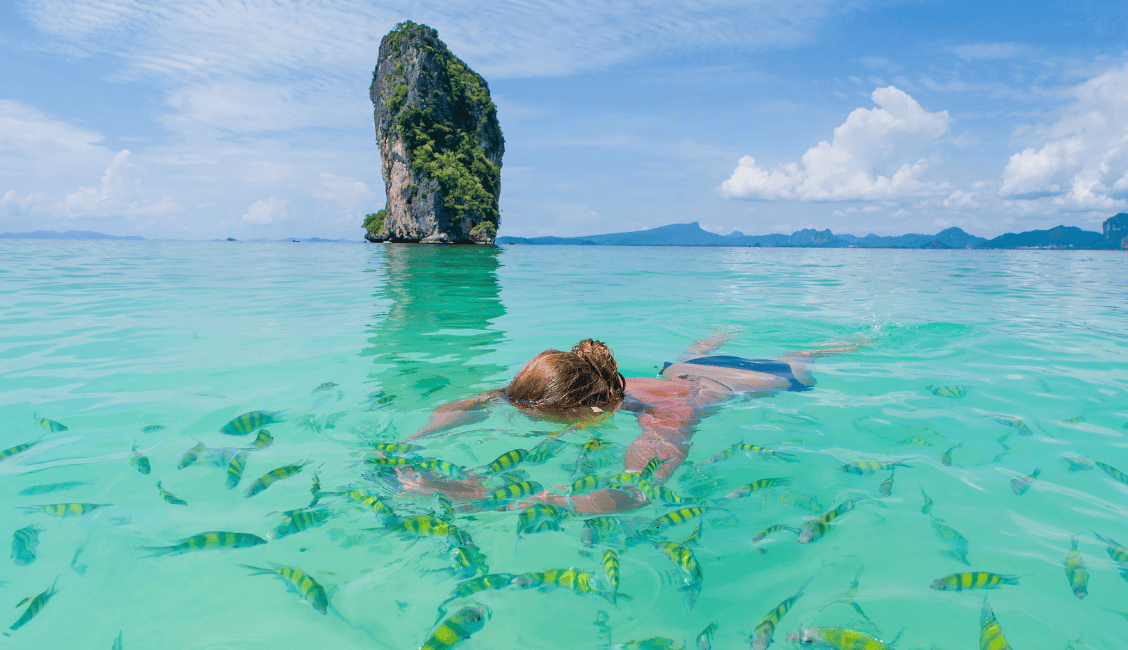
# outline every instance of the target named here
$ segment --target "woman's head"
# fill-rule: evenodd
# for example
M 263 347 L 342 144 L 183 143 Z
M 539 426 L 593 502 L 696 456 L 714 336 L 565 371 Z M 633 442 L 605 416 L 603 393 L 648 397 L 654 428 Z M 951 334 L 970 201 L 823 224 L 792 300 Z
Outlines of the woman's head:
M 589 407 L 604 411 L 616 409 L 624 398 L 625 380 L 617 370 L 617 364 L 610 349 L 602 342 L 586 339 L 576 344 L 571 351 L 547 350 L 534 357 L 518 372 L 504 392 L 510 403 L 523 410 L 544 413 L 566 413 Z

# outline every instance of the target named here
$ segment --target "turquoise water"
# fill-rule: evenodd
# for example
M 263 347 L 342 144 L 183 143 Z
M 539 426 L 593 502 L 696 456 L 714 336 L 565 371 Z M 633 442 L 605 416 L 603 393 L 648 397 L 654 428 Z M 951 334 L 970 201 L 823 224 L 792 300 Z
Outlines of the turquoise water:
M 666 486 L 681 495 L 706 494 L 723 502 L 695 520 L 664 532 L 678 542 L 705 522 L 694 552 L 704 574 L 700 598 L 686 611 L 680 569 L 648 543 L 583 546 L 579 518 L 516 543 L 516 511 L 462 512 L 456 522 L 486 555 L 490 571 L 514 574 L 575 566 L 600 578 L 603 548 L 618 549 L 622 570 L 618 606 L 566 590 L 489 590 L 450 605 L 484 604 L 493 616 L 465 645 L 480 648 L 596 648 L 660 635 L 688 643 L 716 621 L 715 648 L 742 648 L 767 612 L 812 580 L 777 628 L 773 647 L 797 647 L 784 636 L 802 626 L 845 626 L 870 632 L 902 649 L 976 647 L 984 593 L 1013 648 L 1123 648 L 1128 634 L 1128 583 L 1093 532 L 1128 545 L 1128 488 L 1098 468 L 1070 472 L 1064 453 L 1128 470 L 1128 258 L 1114 252 L 814 250 L 563 247 L 454 248 L 325 244 L 0 241 L 0 450 L 40 439 L 37 445 L 0 462 L 0 533 L 7 544 L 27 525 L 41 528 L 34 562 L 0 562 L 0 626 L 4 648 L 111 647 L 120 631 L 124 648 L 418 648 L 458 581 L 440 570 L 449 566 L 445 544 L 382 531 L 378 518 L 340 496 L 323 496 L 318 505 L 331 515 L 322 525 L 252 547 L 153 556 L 147 551 L 205 531 L 238 531 L 267 539 L 286 511 L 308 506 L 315 473 L 325 492 L 380 488 L 366 478 L 372 442 L 396 440 L 423 426 L 433 406 L 503 385 L 532 354 L 591 336 L 609 343 L 626 376 L 652 376 L 696 339 L 725 328 L 738 329 L 719 353 L 766 358 L 834 339 L 868 341 L 859 351 L 818 361 L 815 390 L 726 403 L 697 426 L 689 461 Z M 423 454 L 474 468 L 513 448 L 528 448 L 561 427 L 497 407 L 486 419 L 429 440 Z M 228 491 L 222 450 L 178 471 L 179 458 L 199 441 L 211 449 L 247 447 L 254 437 L 219 434 L 224 423 L 247 411 L 281 411 L 272 446 L 249 452 L 240 484 Z M 545 464 L 520 467 L 544 486 L 565 486 L 582 443 L 596 433 L 620 452 L 640 431 L 632 416 L 622 413 L 597 426 L 564 434 L 570 445 Z M 301 568 L 330 591 L 328 615 L 319 613 L 273 575 L 250 575 L 271 563 Z M 859 502 L 820 539 L 804 546 L 784 530 L 754 544 L 754 534 L 774 523 L 797 527 L 851 498 Z M 969 569 L 1019 576 L 1019 584 L 957 593 L 929 589 L 932 580 Z M 1062 564 L 1074 535 L 1090 576 L 1085 599 L 1074 598 Z M 889 471 L 857 476 L 834 469 L 858 460 L 902 461 L 888 498 L 878 492 Z M 934 502 L 932 514 L 967 539 L 965 566 L 922 513 L 922 489 Z M 703 460 L 740 441 L 791 452 L 798 463 L 740 453 L 715 464 Z M 248 499 L 245 486 L 276 467 L 309 461 L 301 472 Z M 56 582 L 57 593 L 25 626 L 8 631 L 28 606 L 15 604 Z M 793 484 L 727 501 L 731 488 L 765 477 L 793 477 Z M 110 504 L 79 516 L 59 517 L 23 508 L 58 503 Z M 400 513 L 431 512 L 432 500 L 396 494 L 387 500 Z M 1038 468 L 1041 474 L 1020 497 L 1009 483 Z M 652 506 L 623 518 L 636 524 L 671 510 Z M 134 444 L 153 469 L 144 476 L 130 462 Z M 63 481 L 80 483 L 42 494 L 20 493 Z M 60 421 L 68 430 L 48 432 L 34 417 Z M 156 481 L 188 506 L 162 501 Z M 963 386 L 962 398 L 933 394 L 947 386 Z

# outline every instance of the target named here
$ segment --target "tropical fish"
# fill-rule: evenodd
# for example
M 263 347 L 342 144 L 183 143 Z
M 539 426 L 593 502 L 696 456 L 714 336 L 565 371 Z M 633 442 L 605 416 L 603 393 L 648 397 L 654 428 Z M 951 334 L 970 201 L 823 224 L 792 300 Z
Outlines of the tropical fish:
M 618 557 L 614 550 L 606 549 L 603 556 L 602 565 L 607 576 L 610 587 L 610 594 L 609 598 L 613 604 L 615 604 L 619 582 L 619 562 Z
M 236 454 L 230 461 L 227 467 L 226 474 L 226 481 L 225 485 L 228 490 L 234 489 L 238 484 L 244 471 L 247 456 L 247 452 L 243 451 Z
M 182 469 L 194 463 L 202 452 L 206 449 L 206 445 L 202 441 L 183 454 L 178 464 L 178 469 Z
M 20 529 L 14 532 L 12 547 L 11 558 L 16 565 L 25 566 L 30 564 L 36 560 L 36 552 L 39 541 L 39 533 L 45 530 L 32 525 Z
M 310 604 L 314 609 L 323 614 L 327 614 L 328 602 L 326 591 L 316 580 L 300 569 L 283 565 L 271 564 L 273 568 L 267 569 L 246 565 L 242 566 L 253 571 L 251 575 L 274 574 L 287 583 L 288 589 L 292 589 Z
M 440 509 L 436 514 L 437 518 L 443 521 L 450 522 L 454 520 L 457 516 L 455 509 L 451 501 L 444 495 L 440 492 L 435 492 L 435 500 Z
M 362 505 L 373 512 L 378 515 L 392 514 L 393 510 L 378 497 L 364 490 L 355 489 L 344 493 L 348 498 Z
M 257 434 L 255 440 L 250 444 L 250 449 L 257 450 L 267 448 L 273 444 L 273 437 L 267 429 L 260 429 Z
M 532 529 L 539 524 L 547 520 L 558 521 L 572 516 L 572 512 L 565 507 L 549 504 L 543 504 L 539 503 L 528 507 L 521 511 L 518 517 L 518 535 L 525 533 L 534 532 Z
M 690 546 L 691 544 L 695 544 L 700 540 L 703 530 L 703 523 L 701 521 L 691 534 L 684 539 L 681 543 L 682 546 Z
M 219 432 L 229 435 L 244 435 L 264 426 L 282 421 L 280 417 L 281 412 L 253 411 L 242 414 L 233 419 L 221 428 Z
M 1122 472 L 1111 466 L 1101 462 L 1096 462 L 1097 467 L 1098 466 L 1112 477 L 1117 480 L 1128 485 L 1128 476 Z
M 610 476 L 603 480 L 604 483 L 612 487 L 618 488 L 622 488 L 626 486 L 638 485 L 641 477 L 641 473 L 626 472 L 622 472 Z M 588 477 L 582 477 L 576 480 L 582 480 Z
M 147 425 L 140 430 L 144 433 L 151 433 L 158 432 L 167 428 L 166 426 L 162 425 L 155 424 L 153 425 Z
M 712 639 L 718 627 L 716 622 L 712 622 L 696 637 L 696 646 L 697 650 L 712 650 Z
M 70 489 L 76 487 L 91 484 L 87 482 L 77 481 L 69 481 L 65 482 L 32 486 L 20 491 L 19 494 L 24 496 L 39 495 L 61 490 Z
M 1083 559 L 1078 551 L 1078 543 L 1076 538 L 1073 538 L 1071 548 L 1064 560 L 1065 571 L 1073 592 L 1078 599 L 1083 599 L 1087 594 L 1088 573 L 1085 566 Z
M 677 505 L 695 502 L 698 500 L 683 498 L 664 486 L 658 486 L 653 489 L 657 500 L 669 505 Z M 649 484 L 648 480 L 642 481 Z
M 909 437 L 898 442 L 897 444 L 908 444 L 924 446 L 932 446 L 932 443 L 918 437 Z
M 391 454 L 409 454 L 424 449 L 424 446 L 406 443 L 373 443 L 373 448 L 378 451 Z
M 1078 423 L 1082 423 L 1086 421 L 1086 417 L 1084 415 L 1080 415 L 1068 419 L 1063 421 L 1066 423 L 1071 423 L 1073 424 Z
M 1109 556 L 1113 561 L 1118 563 L 1124 569 L 1128 569 L 1128 547 L 1123 546 L 1112 540 L 1104 537 L 1094 532 L 1096 538 L 1107 545 L 1107 552 Z
M 581 539 L 585 547 L 590 547 L 613 533 L 617 533 L 620 529 L 621 523 L 620 519 L 614 516 L 608 515 L 586 519 L 581 530 Z
M 515 483 L 511 483 L 489 493 L 488 500 L 493 501 L 501 501 L 525 497 L 533 495 L 543 491 L 544 489 L 541 485 L 535 481 L 523 481 Z
M 17 630 L 38 614 L 56 592 L 55 586 L 58 578 L 56 578 L 51 587 L 43 592 L 33 597 L 27 597 L 15 606 L 17 607 L 30 601 L 29 605 L 21 616 L 14 624 L 10 626 L 10 630 Z
M 553 457 L 568 444 L 564 442 L 556 439 L 550 439 L 542 442 L 529 451 L 524 460 L 525 464 L 540 464 L 545 462 Z
M 530 452 L 524 449 L 514 449 L 502 454 L 484 468 L 485 473 L 494 474 L 511 469 L 522 462 Z
M 680 589 L 685 592 L 685 603 L 688 610 L 692 608 L 701 590 L 703 582 L 703 572 L 699 563 L 694 555 L 688 548 L 672 542 L 660 542 L 655 544 L 656 548 L 662 551 L 681 568 L 685 574 L 684 581 L 686 585 Z
M 26 512 L 41 512 L 62 517 L 83 515 L 97 508 L 108 506 L 109 504 L 73 503 L 60 503 L 37 506 L 28 506 L 24 507 Z
M 463 468 L 444 460 L 434 459 L 425 459 L 411 464 L 417 469 L 421 471 L 430 471 L 439 473 L 445 475 L 448 479 L 455 480 L 465 480 L 469 477 Z
M 858 502 L 854 500 L 847 500 L 837 506 L 832 510 L 828 512 L 818 519 L 811 520 L 806 523 L 799 536 L 798 542 L 803 544 L 815 541 L 825 535 L 829 530 L 830 525 L 834 520 L 853 509 Z
M 158 480 L 157 487 L 161 497 L 167 502 L 174 505 L 187 505 L 187 502 L 177 497 L 163 488 Z
M 461 580 L 466 580 L 480 574 L 486 574 L 488 570 L 487 559 L 477 546 L 472 544 L 465 546 L 452 546 L 450 550 L 451 571 L 454 576 Z
M 967 394 L 966 387 L 959 385 L 949 385 L 936 388 L 932 390 L 933 395 L 951 398 L 962 398 Z
M 669 459 L 663 459 L 655 457 L 650 459 L 645 466 L 639 473 L 639 479 L 649 479 L 659 467 L 660 467 Z
M 985 589 L 996 588 L 1003 584 L 1010 585 L 1018 585 L 1018 576 L 1003 575 L 984 572 L 967 572 L 963 573 L 953 574 L 934 580 L 929 587 L 936 590 L 957 591 L 962 591 L 970 589 Z
M 667 527 L 683 523 L 706 512 L 708 508 L 697 506 L 683 507 L 665 514 L 652 520 L 644 528 L 648 530 L 660 530 Z
M 769 498 L 778 502 L 783 505 L 808 512 L 813 513 L 818 513 L 822 512 L 824 508 L 815 497 L 798 491 L 790 490 L 781 492 L 767 493 L 762 500 L 762 507 L 766 507 Z
M 419 460 L 403 457 L 387 457 L 385 458 L 371 458 L 363 460 L 367 464 L 373 465 L 380 467 L 388 468 L 415 465 Z
M 802 584 L 796 593 L 781 602 L 764 617 L 757 626 L 750 640 L 751 650 L 765 650 L 772 643 L 774 631 L 780 621 L 800 597 L 811 580 L 810 578 Z
M 322 496 L 322 486 L 320 481 L 319 474 L 315 472 L 312 479 L 310 491 L 312 499 L 308 507 L 312 507 L 316 505 Z
M 130 464 L 134 466 L 141 474 L 147 475 L 151 472 L 151 467 L 149 459 L 138 451 L 138 448 L 135 442 L 132 448 Z
M 782 524 L 774 524 L 757 533 L 752 539 L 753 542 L 757 542 L 761 541 L 769 535 L 782 530 L 787 530 L 799 534 L 803 531 L 800 529 Z
M 419 650 L 448 650 L 481 629 L 490 616 L 489 608 L 479 605 L 470 605 L 464 607 L 441 623 L 420 646 Z
M 788 635 L 787 638 L 805 647 L 820 648 L 826 648 L 834 650 L 892 650 L 891 646 L 880 641 L 868 633 L 846 628 L 824 627 L 802 628 Z
M 0 462 L 10 457 L 26 450 L 39 443 L 42 439 L 38 439 L 31 442 L 25 443 L 0 451 Z
M 269 539 L 280 539 L 289 535 L 322 525 L 333 514 L 327 509 L 316 509 L 305 508 L 283 512 L 283 521 L 268 534 Z
M 845 464 L 837 469 L 848 474 L 862 475 L 869 474 L 877 471 L 890 470 L 895 467 L 908 467 L 908 465 L 901 461 L 888 462 L 882 461 L 860 461 Z
M 56 421 L 50 419 L 35 417 L 33 416 L 35 423 L 52 432 L 59 432 L 68 430 L 68 427 Z
M 790 485 L 794 480 L 789 477 L 771 478 L 760 479 L 753 482 L 737 488 L 728 493 L 725 498 L 730 499 L 745 497 L 757 491 L 767 489 L 772 487 Z
M 732 457 L 738 451 L 757 453 L 764 456 L 771 456 L 781 460 L 790 461 L 794 461 L 794 455 L 792 454 L 741 442 L 740 441 L 703 461 L 705 463 L 712 463 Z
M 887 497 L 891 496 L 893 485 L 894 477 L 894 473 L 895 472 L 891 471 L 890 476 L 881 483 L 879 487 L 879 491 L 883 496 Z
M 1033 435 L 1033 431 L 1025 423 L 1022 419 L 1008 416 L 994 416 L 995 421 L 1015 429 L 1018 434 L 1026 436 Z
M 181 553 L 196 550 L 230 548 L 245 548 L 267 543 L 267 541 L 252 534 L 244 533 L 220 531 L 211 531 L 184 538 L 173 545 L 164 547 L 141 547 L 145 550 L 152 551 L 147 557 Z
M 930 515 L 932 511 L 934 503 L 932 499 L 923 491 L 923 488 L 921 488 L 921 494 L 924 500 L 924 504 L 921 509 L 922 514 Z
M 683 650 L 684 646 L 683 642 L 676 641 L 667 637 L 657 636 L 607 646 L 607 650 Z
M 940 458 L 941 463 L 946 467 L 951 466 L 952 462 L 952 452 L 958 447 L 962 446 L 962 443 L 958 443 L 944 452 Z
M 1094 467 L 1093 462 L 1086 458 L 1077 454 L 1065 453 L 1062 457 L 1067 461 L 1069 472 L 1074 472 L 1091 470 Z
M 968 564 L 966 557 L 968 549 L 968 541 L 957 531 L 949 526 L 942 520 L 933 516 L 934 517 L 930 517 L 931 523 L 938 537 L 943 541 L 951 545 L 955 553 L 954 557 L 963 563 Z
M 461 532 L 455 527 L 448 523 L 427 515 L 414 515 L 390 523 L 386 526 L 388 529 L 422 536 L 441 537 L 450 537 Z
M 528 588 L 554 586 L 563 587 L 584 595 L 605 597 L 610 600 L 610 596 L 602 590 L 602 586 L 596 577 L 589 573 L 579 571 L 573 567 L 566 569 L 552 569 L 542 572 L 532 572 L 518 575 L 513 578 L 512 585 L 519 588 Z
M 980 650 L 1012 650 L 1008 642 L 1007 642 L 990 606 L 985 596 L 982 608 L 981 615 Z
M 1020 478 L 1012 479 L 1010 483 L 1012 490 L 1016 495 L 1020 496 L 1026 493 L 1034 481 L 1040 474 L 1040 469 L 1035 469 L 1030 475 Z
M 295 475 L 300 472 L 303 467 L 309 464 L 309 460 L 304 462 L 283 466 L 270 471 L 254 481 L 245 492 L 244 497 L 249 498 L 256 495 L 269 487 L 275 482 Z
M 324 382 L 315 388 L 311 390 L 311 394 L 313 394 L 330 390 L 339 384 L 332 382 Z
M 451 596 L 446 602 L 449 602 L 455 599 L 469 596 L 482 591 L 491 589 L 495 590 L 505 588 L 511 585 L 516 576 L 514 574 L 502 573 L 493 573 L 484 575 L 468 580 L 463 581 L 456 587 Z

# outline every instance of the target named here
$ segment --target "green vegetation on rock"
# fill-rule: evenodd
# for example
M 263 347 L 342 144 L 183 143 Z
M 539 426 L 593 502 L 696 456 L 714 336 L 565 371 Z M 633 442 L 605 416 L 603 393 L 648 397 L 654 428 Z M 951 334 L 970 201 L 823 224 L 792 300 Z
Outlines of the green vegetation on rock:
M 366 231 L 375 235 L 382 234 L 384 230 L 385 210 L 381 209 L 375 213 L 366 214 L 363 227 Z

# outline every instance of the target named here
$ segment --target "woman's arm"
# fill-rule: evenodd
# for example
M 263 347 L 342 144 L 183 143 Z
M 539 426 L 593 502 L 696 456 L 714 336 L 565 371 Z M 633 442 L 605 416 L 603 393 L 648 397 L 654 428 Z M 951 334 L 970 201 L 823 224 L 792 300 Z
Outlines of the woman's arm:
M 490 404 L 499 400 L 502 392 L 495 390 L 480 394 L 473 398 L 451 402 L 435 408 L 430 417 L 429 423 L 407 438 L 407 440 L 424 437 L 453 427 L 482 421 L 489 415 L 484 409 Z

